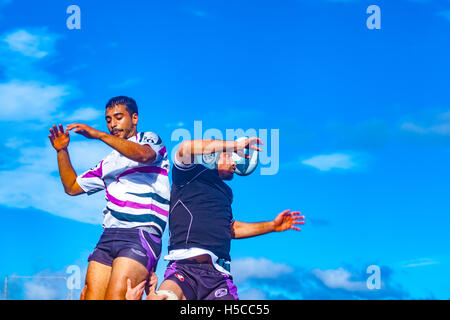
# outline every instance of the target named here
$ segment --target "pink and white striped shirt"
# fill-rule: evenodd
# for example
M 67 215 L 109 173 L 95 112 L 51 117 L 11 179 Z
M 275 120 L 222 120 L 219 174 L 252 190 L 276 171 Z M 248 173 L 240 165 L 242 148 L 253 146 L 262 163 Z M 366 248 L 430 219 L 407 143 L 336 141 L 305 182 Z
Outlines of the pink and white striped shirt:
M 156 160 L 151 163 L 140 163 L 127 158 L 114 150 L 95 167 L 85 172 L 77 177 L 77 182 L 86 193 L 91 194 L 105 189 L 107 204 L 103 211 L 104 217 L 103 228 L 129 228 L 149 226 L 154 226 L 161 237 L 167 223 L 169 210 L 170 186 L 168 175 L 170 168 L 167 151 L 159 136 L 151 132 L 140 132 L 127 140 L 144 145 L 149 145 L 157 154 Z

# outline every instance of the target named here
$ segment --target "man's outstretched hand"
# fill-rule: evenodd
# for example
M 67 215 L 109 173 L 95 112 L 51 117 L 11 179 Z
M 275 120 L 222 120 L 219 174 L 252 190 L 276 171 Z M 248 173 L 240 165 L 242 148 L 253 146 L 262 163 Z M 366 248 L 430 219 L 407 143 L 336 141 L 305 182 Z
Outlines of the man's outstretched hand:
M 73 130 L 74 132 L 82 135 L 89 139 L 100 139 L 105 133 L 101 131 L 95 129 L 87 125 L 78 123 L 68 124 L 67 128 L 69 131 Z
M 63 125 L 59 124 L 59 126 L 53 125 L 53 127 L 49 129 L 50 135 L 48 136 L 52 145 L 55 149 L 57 152 L 68 147 L 70 141 L 69 130 L 64 131 Z
M 285 210 L 279 214 L 278 215 L 273 221 L 274 226 L 274 230 L 272 231 L 278 232 L 285 231 L 290 229 L 298 231 L 302 230 L 296 225 L 301 225 L 305 224 L 305 221 L 303 221 L 306 217 L 300 214 L 302 213 L 289 210 Z
M 249 155 L 245 154 L 245 149 L 251 149 L 255 150 L 259 152 L 263 150 L 257 146 L 263 144 L 262 140 L 256 137 L 250 137 L 252 138 L 248 138 L 241 140 L 243 141 L 236 141 L 235 146 L 235 150 L 234 150 L 239 156 L 244 157 L 247 159 L 251 159 Z

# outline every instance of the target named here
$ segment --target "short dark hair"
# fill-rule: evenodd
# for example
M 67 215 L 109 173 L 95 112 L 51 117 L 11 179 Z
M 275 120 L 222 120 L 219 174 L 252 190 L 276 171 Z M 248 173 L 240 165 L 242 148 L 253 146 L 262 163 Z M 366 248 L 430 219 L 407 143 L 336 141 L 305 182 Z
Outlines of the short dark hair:
M 129 97 L 125 96 L 118 96 L 112 98 L 108 101 L 106 105 L 106 109 L 113 107 L 117 105 L 125 105 L 127 110 L 131 117 L 134 113 L 138 114 L 138 108 L 136 103 L 135 100 Z

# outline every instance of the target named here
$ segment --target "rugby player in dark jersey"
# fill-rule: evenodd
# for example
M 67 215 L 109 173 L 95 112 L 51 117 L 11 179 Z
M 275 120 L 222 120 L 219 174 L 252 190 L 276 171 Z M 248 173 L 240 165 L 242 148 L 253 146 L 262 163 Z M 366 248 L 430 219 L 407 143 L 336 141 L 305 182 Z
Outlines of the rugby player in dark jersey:
M 232 158 L 232 152 L 243 154 L 245 147 L 260 151 L 261 140 L 257 138 L 249 138 L 243 141 L 197 140 L 183 142 L 176 153 L 172 174 L 172 182 L 169 219 L 170 238 L 169 243 L 169 254 L 165 258 L 169 262 L 159 291 L 168 291 L 179 299 L 196 300 L 238 299 L 236 286 L 234 285 L 230 271 L 230 243 L 232 239 L 248 238 L 273 232 L 285 231 L 290 229 L 300 231 L 299 225 L 304 223 L 300 212 L 283 211 L 272 221 L 253 223 L 246 223 L 234 220 L 231 207 L 233 196 L 231 188 L 224 182 L 233 178 L 236 166 Z M 219 153 L 216 169 L 211 169 L 195 161 L 196 156 Z M 146 299 L 164 299 L 168 296 L 155 294 L 155 284 Z M 143 289 L 142 285 L 136 290 L 129 287 L 129 296 L 139 297 L 138 291 Z

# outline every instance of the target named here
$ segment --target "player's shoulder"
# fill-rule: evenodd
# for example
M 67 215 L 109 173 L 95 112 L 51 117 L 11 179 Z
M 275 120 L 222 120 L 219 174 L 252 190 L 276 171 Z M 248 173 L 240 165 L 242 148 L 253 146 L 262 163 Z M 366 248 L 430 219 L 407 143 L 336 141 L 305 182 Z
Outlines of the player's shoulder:
M 147 132 L 139 132 L 138 135 L 138 141 L 141 143 L 150 143 L 156 145 L 162 144 L 162 140 L 159 135 L 155 133 L 150 131 L 145 131 Z

